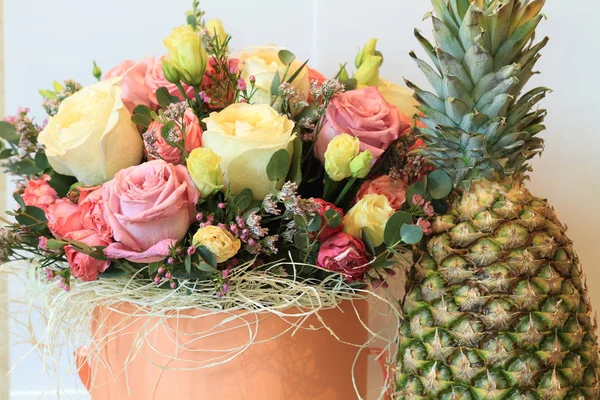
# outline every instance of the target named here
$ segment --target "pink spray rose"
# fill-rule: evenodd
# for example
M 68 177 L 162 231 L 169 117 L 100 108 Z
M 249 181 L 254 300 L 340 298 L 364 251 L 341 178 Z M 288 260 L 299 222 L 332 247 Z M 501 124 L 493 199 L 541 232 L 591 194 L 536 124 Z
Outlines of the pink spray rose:
M 24 203 L 28 206 L 32 206 L 40 208 L 45 212 L 49 206 L 53 204 L 58 198 L 57 192 L 48 184 L 51 176 L 43 175 L 40 179 L 34 179 L 29 181 L 22 196 Z
M 124 258 L 133 262 L 146 263 L 160 261 L 168 255 L 171 247 L 184 238 L 196 215 L 195 207 L 199 197 L 199 193 L 184 166 L 169 164 L 162 160 L 156 160 L 122 170 L 116 174 L 113 180 L 103 185 L 104 216 L 112 230 L 115 243 L 110 244 L 104 251 L 108 258 Z
M 340 273 L 349 281 L 359 281 L 363 279 L 365 274 L 370 267 L 366 254 L 366 249 L 363 242 L 342 232 L 332 236 L 323 243 L 320 248 L 317 259 L 317 265 L 329 271 Z
M 346 133 L 356 137 L 360 140 L 360 151 L 370 150 L 375 159 L 381 156 L 391 143 L 403 134 L 408 132 L 411 128 L 410 120 L 400 112 L 397 108 L 386 101 L 375 87 L 367 87 L 359 90 L 354 90 L 338 94 L 330 103 L 326 112 L 326 119 L 315 143 L 315 155 L 319 160 L 324 161 L 324 154 L 330 141 L 339 134 Z
M 367 181 L 363 183 L 358 192 L 356 198 L 357 201 L 370 194 L 382 195 L 386 196 L 392 208 L 399 210 L 406 201 L 407 184 L 401 180 L 394 179 L 388 175 L 383 175 L 371 180 Z
M 179 149 L 168 144 L 164 139 L 161 132 L 163 125 L 157 121 L 153 121 L 149 127 L 144 139 L 145 148 L 149 159 L 161 159 L 169 163 L 176 164 L 182 164 L 184 160 L 183 154 Z M 189 153 L 196 148 L 201 147 L 202 143 L 202 129 L 199 120 L 190 107 L 184 113 L 185 135 L 186 135 L 184 149 Z M 175 129 L 178 133 L 178 137 L 181 138 L 181 132 L 177 126 Z
M 80 208 L 83 227 L 96 233 L 105 241 L 108 243 L 112 242 L 112 231 L 105 219 L 104 214 L 104 206 L 102 196 L 102 186 L 98 186 L 94 187 L 79 187 L 79 199 L 78 203 Z
M 97 279 L 98 275 L 106 270 L 110 265 L 110 261 L 106 261 L 96 259 L 88 255 L 79 252 L 71 246 L 64 246 L 65 254 L 70 267 L 71 275 L 84 281 L 92 281 Z M 109 244 L 102 237 L 92 230 L 85 229 L 69 233 L 65 238 L 72 241 L 83 243 L 89 246 L 105 246 Z
M 312 199 L 312 203 L 317 204 L 319 214 L 322 220 L 321 227 L 322 231 L 318 238 L 321 242 L 327 239 L 333 235 L 337 233 L 342 231 L 342 227 L 341 222 L 338 227 L 334 228 L 327 226 L 325 214 L 328 210 L 333 210 L 337 211 L 340 215 L 340 217 L 343 217 L 343 210 L 337 207 L 333 204 L 321 199 L 317 198 L 316 199 Z
M 145 84 L 148 91 L 148 97 L 151 103 L 158 107 L 159 104 L 156 95 L 156 91 L 161 87 L 166 87 L 169 93 L 173 96 L 175 96 L 183 100 L 182 95 L 176 85 L 167 81 L 164 75 L 162 67 L 162 59 L 167 57 L 163 56 L 153 60 L 153 62 L 150 66 L 147 74 Z M 183 84 L 183 86 L 188 98 L 194 98 L 194 89 L 190 86 Z
M 139 105 L 142 105 L 150 107 L 152 104 L 149 98 L 149 92 L 146 86 L 146 78 L 148 73 L 154 62 L 153 58 L 145 58 L 138 62 L 127 60 L 121 63 L 106 73 L 104 79 L 119 77 L 123 77 L 120 86 L 123 91 L 121 97 L 127 109 L 131 112 Z
M 53 235 L 59 239 L 63 239 L 70 233 L 84 229 L 81 216 L 81 211 L 78 205 L 67 198 L 62 198 L 57 200 L 46 209 L 46 217 L 48 221 L 48 226 Z

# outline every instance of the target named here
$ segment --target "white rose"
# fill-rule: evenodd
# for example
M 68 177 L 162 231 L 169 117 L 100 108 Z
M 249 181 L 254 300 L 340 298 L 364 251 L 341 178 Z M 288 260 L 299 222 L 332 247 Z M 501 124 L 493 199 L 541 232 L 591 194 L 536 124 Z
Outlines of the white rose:
M 143 156 L 143 145 L 141 137 L 136 127 L 131 121 L 131 115 L 121 100 L 120 78 L 113 78 L 84 88 L 62 102 L 57 113 L 39 135 L 38 141 L 45 146 L 49 163 L 56 172 L 75 177 L 81 182 L 87 185 L 97 185 L 112 179 L 115 173 L 125 168 L 139 164 Z
M 254 76 L 256 80 L 255 86 L 258 90 L 251 99 L 252 104 L 271 104 L 271 84 L 277 71 L 282 79 L 287 68 L 279 59 L 278 52 L 284 48 L 273 46 L 259 47 L 251 48 L 241 54 L 239 58 L 242 63 L 242 78 L 246 83 L 248 88 L 250 88 L 250 76 Z M 303 100 L 308 99 L 310 88 L 308 70 L 305 66 L 300 73 L 294 80 L 291 85 L 296 88 Z M 302 65 L 302 61 L 296 60 L 291 64 L 287 77 L 291 77 Z
M 293 141 L 295 137 L 292 132 L 295 124 L 285 116 L 281 116 L 271 107 L 267 105 L 253 105 L 241 103 L 231 105 L 220 112 L 214 112 L 202 121 L 207 125 L 202 137 L 203 147 L 210 149 L 221 158 L 221 168 L 224 174 L 224 182 L 233 192 L 238 193 L 247 188 L 252 190 L 255 199 L 263 199 L 269 190 L 273 187 L 273 183 L 267 178 L 266 168 L 273 154 L 281 149 L 286 149 L 292 158 L 293 152 Z

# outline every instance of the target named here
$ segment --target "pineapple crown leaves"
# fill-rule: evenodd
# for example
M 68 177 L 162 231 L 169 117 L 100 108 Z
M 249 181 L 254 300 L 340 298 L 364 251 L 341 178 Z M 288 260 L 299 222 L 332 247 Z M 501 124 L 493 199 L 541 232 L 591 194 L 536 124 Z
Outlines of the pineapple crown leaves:
M 425 91 L 407 80 L 407 85 L 414 90 L 422 115 L 417 116 L 426 127 L 419 129 L 427 146 L 420 151 L 433 166 L 446 170 L 453 178 L 455 186 L 469 186 L 471 181 L 481 179 L 496 180 L 530 171 L 529 160 L 543 151 L 543 140 L 536 135 L 545 129 L 543 122 L 547 111 L 535 107 L 551 90 L 540 86 L 522 95 L 523 89 L 533 75 L 538 74 L 533 69 L 540 57 L 540 51 L 548 42 L 548 37 L 535 43 L 535 29 L 543 18 L 541 10 L 546 0 L 432 0 L 434 11 L 429 15 L 432 19 L 436 47 L 416 29 L 415 36 L 431 60 L 432 65 L 418 58 L 414 52 L 409 53 L 433 87 L 433 92 Z

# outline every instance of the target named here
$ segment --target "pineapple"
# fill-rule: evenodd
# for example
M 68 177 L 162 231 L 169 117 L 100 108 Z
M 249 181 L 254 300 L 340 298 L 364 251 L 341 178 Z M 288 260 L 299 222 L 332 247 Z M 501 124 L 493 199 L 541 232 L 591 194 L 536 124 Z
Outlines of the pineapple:
M 455 189 L 450 196 L 448 213 L 436 217 L 432 234 L 415 256 L 415 264 L 409 274 L 406 294 L 402 305 L 404 318 L 401 326 L 395 399 L 525 399 L 529 400 L 600 399 L 600 368 L 596 331 L 583 272 L 564 227 L 546 200 L 533 196 L 524 185 L 531 158 L 542 151 L 543 142 L 539 137 L 545 112 L 536 106 L 549 90 L 538 87 L 522 95 L 524 87 L 535 73 L 533 69 L 549 39 L 534 40 L 535 30 L 542 18 L 543 0 L 432 0 L 435 47 L 417 31 L 415 35 L 433 62 L 432 66 L 411 54 L 435 90 L 428 92 L 407 81 L 420 103 L 422 134 L 427 146 L 421 153 L 437 168 L 447 171 L 453 179 Z

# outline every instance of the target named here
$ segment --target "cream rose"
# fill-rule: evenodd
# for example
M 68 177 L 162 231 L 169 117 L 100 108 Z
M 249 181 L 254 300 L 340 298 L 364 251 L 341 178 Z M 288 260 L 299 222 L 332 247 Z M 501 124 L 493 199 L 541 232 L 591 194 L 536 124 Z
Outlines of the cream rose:
M 191 178 L 200 192 L 200 198 L 206 198 L 222 187 L 223 175 L 220 166 L 220 157 L 215 154 L 211 149 L 199 147 L 193 150 L 190 154 L 187 160 L 187 167 Z
M 74 176 L 81 182 L 87 185 L 97 185 L 112 179 L 115 173 L 121 170 L 140 163 L 143 155 L 143 145 L 141 137 L 136 127 L 131 121 L 131 115 L 122 101 L 122 91 L 119 78 L 112 78 L 84 88 L 62 102 L 57 115 L 50 119 L 48 125 L 39 135 L 38 141 L 45 146 L 50 165 L 56 172 L 66 175 Z
M 294 123 L 285 116 L 281 116 L 271 107 L 267 105 L 253 105 L 241 103 L 231 105 L 220 112 L 214 112 L 202 121 L 207 125 L 202 140 L 204 148 L 209 148 L 221 158 L 221 168 L 224 174 L 224 182 L 233 192 L 238 193 L 247 188 L 251 189 L 255 199 L 263 199 L 269 190 L 273 188 L 273 183 L 267 177 L 266 168 L 273 154 L 279 150 L 286 149 L 290 155 L 290 160 L 293 153 L 293 141 L 295 136 L 293 133 Z
M 240 249 L 241 245 L 240 240 L 234 237 L 231 233 L 216 226 L 207 226 L 203 228 L 200 228 L 193 237 L 193 242 L 194 246 L 204 246 L 214 254 L 218 263 L 221 263 L 235 256 Z
M 271 84 L 277 71 L 283 79 L 287 67 L 279 60 L 279 52 L 282 48 L 274 46 L 259 47 L 251 48 L 241 54 L 239 58 L 242 63 L 242 78 L 250 88 L 250 77 L 255 76 L 255 86 L 258 90 L 251 99 L 252 104 L 271 104 Z M 304 100 L 308 98 L 310 89 L 309 74 L 308 68 L 304 68 L 292 83 Z M 287 76 L 289 77 L 297 71 L 302 66 L 302 62 L 295 60 L 291 65 Z
M 383 243 L 383 239 L 385 227 L 388 221 L 395 211 L 390 204 L 388 199 L 385 195 L 368 194 L 358 201 L 348 212 L 343 219 L 343 232 L 349 235 L 360 239 L 362 230 L 366 231 L 375 246 L 379 246 Z

